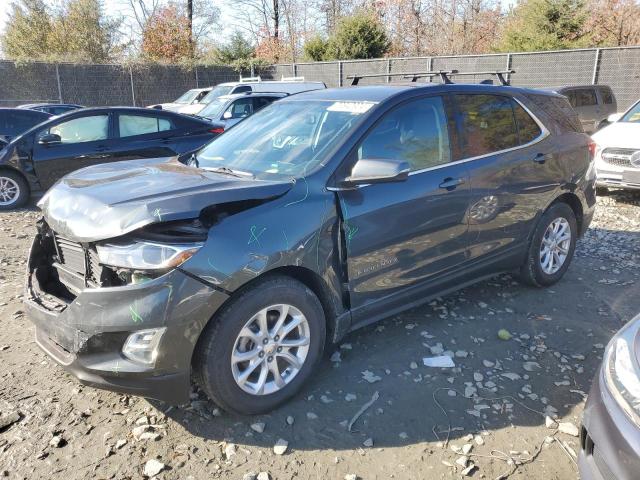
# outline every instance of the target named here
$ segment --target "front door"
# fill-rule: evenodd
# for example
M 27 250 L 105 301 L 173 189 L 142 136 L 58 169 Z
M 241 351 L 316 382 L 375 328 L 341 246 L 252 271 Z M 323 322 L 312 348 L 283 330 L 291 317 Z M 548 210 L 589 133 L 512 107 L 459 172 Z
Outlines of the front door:
M 409 162 L 412 172 L 404 182 L 365 185 L 353 190 L 338 192 L 346 246 L 350 294 L 352 309 L 358 309 L 419 285 L 462 264 L 466 257 L 467 210 L 469 197 L 469 180 L 465 164 L 453 162 L 452 143 L 445 99 L 440 96 L 430 96 L 406 102 L 387 113 L 366 135 L 357 150 L 358 159 L 390 159 Z
M 111 158 L 110 129 L 110 116 L 107 112 L 93 115 L 76 117 L 56 124 L 40 132 L 36 135 L 32 153 L 35 169 L 42 188 L 47 189 L 60 178 L 68 173 L 93 164 L 103 163 Z M 43 145 L 39 143 L 39 139 L 45 134 L 54 134 L 60 136 L 60 142 Z

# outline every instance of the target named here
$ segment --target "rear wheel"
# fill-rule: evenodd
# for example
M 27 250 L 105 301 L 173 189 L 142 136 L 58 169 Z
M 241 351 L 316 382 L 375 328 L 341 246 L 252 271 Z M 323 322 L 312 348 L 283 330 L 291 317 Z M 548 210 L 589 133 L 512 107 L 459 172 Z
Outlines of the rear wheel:
M 23 206 L 27 201 L 29 197 L 29 188 L 27 183 L 19 173 L 9 170 L 0 170 L 0 210 L 9 210 Z
M 197 346 L 194 367 L 197 381 L 210 397 L 223 409 L 242 414 L 257 414 L 269 411 L 292 397 L 309 377 L 322 355 L 325 341 L 325 321 L 323 309 L 315 294 L 301 283 L 286 277 L 272 277 L 244 291 L 231 301 L 206 329 Z
M 540 287 L 552 285 L 560 280 L 568 268 L 575 251 L 578 229 L 575 215 L 571 207 L 565 203 L 558 203 L 551 206 L 543 215 L 534 233 L 528 252 L 526 261 L 519 273 L 520 280 L 530 285 Z

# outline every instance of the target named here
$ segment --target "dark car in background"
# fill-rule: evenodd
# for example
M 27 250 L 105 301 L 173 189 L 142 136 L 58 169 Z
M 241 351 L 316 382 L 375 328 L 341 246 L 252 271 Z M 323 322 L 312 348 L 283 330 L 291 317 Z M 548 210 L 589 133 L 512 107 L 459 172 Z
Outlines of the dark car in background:
M 640 466 L 640 314 L 621 329 L 611 340 L 606 349 L 602 365 L 595 378 L 584 410 L 581 434 L 581 449 L 578 461 L 581 480 L 634 480 L 639 478 Z
M 289 94 L 283 93 L 258 93 L 248 92 L 245 93 L 221 96 L 215 99 L 204 107 L 197 115 L 215 123 L 225 129 L 227 129 L 277 100 L 285 97 Z
M 212 399 L 224 409 L 247 414 L 269 411 L 295 394 L 314 373 L 324 349 L 350 331 L 502 272 L 515 270 L 523 282 L 540 287 L 556 284 L 569 268 L 578 238 L 585 232 L 592 218 L 596 201 L 591 146 L 566 98 L 551 93 L 493 85 L 413 84 L 319 90 L 292 95 L 271 104 L 193 154 L 173 159 L 146 159 L 91 167 L 68 175 L 47 192 L 39 204 L 43 214 L 28 259 L 25 299 L 26 311 L 36 326 L 36 342 L 52 357 L 86 384 L 179 404 L 188 401 L 192 375 Z
M 51 117 L 51 114 L 43 112 L 27 110 L 23 110 L 14 108 L 0 108 L 0 149 L 8 143 L 15 137 L 30 129 L 34 126 L 47 120 Z
M 141 158 L 170 157 L 199 148 L 221 132 L 205 120 L 170 112 L 130 107 L 103 107 L 77 110 L 52 118 L 45 114 L 48 120 L 27 131 L 10 142 L 0 153 L 0 211 L 21 206 L 28 200 L 30 193 L 46 190 L 67 173 L 95 164 Z M 25 113 L 42 113 L 28 110 L 18 110 Z
M 16 108 L 23 109 L 34 110 L 43 112 L 48 113 L 52 115 L 60 115 L 66 113 L 70 111 L 85 108 L 81 105 L 73 104 L 65 104 L 43 103 L 38 103 L 36 104 L 27 104 L 21 105 Z

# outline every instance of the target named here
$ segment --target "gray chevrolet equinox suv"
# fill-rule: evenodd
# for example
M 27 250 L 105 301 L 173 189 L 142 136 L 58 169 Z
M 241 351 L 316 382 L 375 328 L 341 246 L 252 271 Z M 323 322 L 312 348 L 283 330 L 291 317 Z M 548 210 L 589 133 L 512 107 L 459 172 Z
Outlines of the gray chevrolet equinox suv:
M 325 349 L 352 330 L 502 272 L 515 271 L 526 284 L 542 287 L 557 283 L 569 267 L 577 241 L 591 222 L 595 201 L 592 148 L 566 98 L 549 92 L 488 85 L 410 84 L 319 90 L 288 97 L 272 104 L 192 154 L 169 158 L 143 159 L 88 167 L 65 176 L 39 202 L 43 215 L 29 255 L 25 303 L 36 330 L 36 341 L 48 354 L 83 383 L 178 404 L 188 401 L 192 377 L 224 409 L 249 415 L 269 411 L 294 395 L 313 374 Z

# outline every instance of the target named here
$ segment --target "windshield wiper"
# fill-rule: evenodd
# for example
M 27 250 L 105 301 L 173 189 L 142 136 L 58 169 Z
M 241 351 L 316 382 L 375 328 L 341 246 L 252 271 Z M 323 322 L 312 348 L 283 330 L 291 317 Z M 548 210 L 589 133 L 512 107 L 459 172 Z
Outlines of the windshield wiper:
M 254 178 L 254 175 L 249 172 L 245 172 L 240 170 L 236 170 L 225 166 L 218 167 L 202 167 L 204 170 L 219 173 L 225 174 L 238 177 L 249 177 Z

